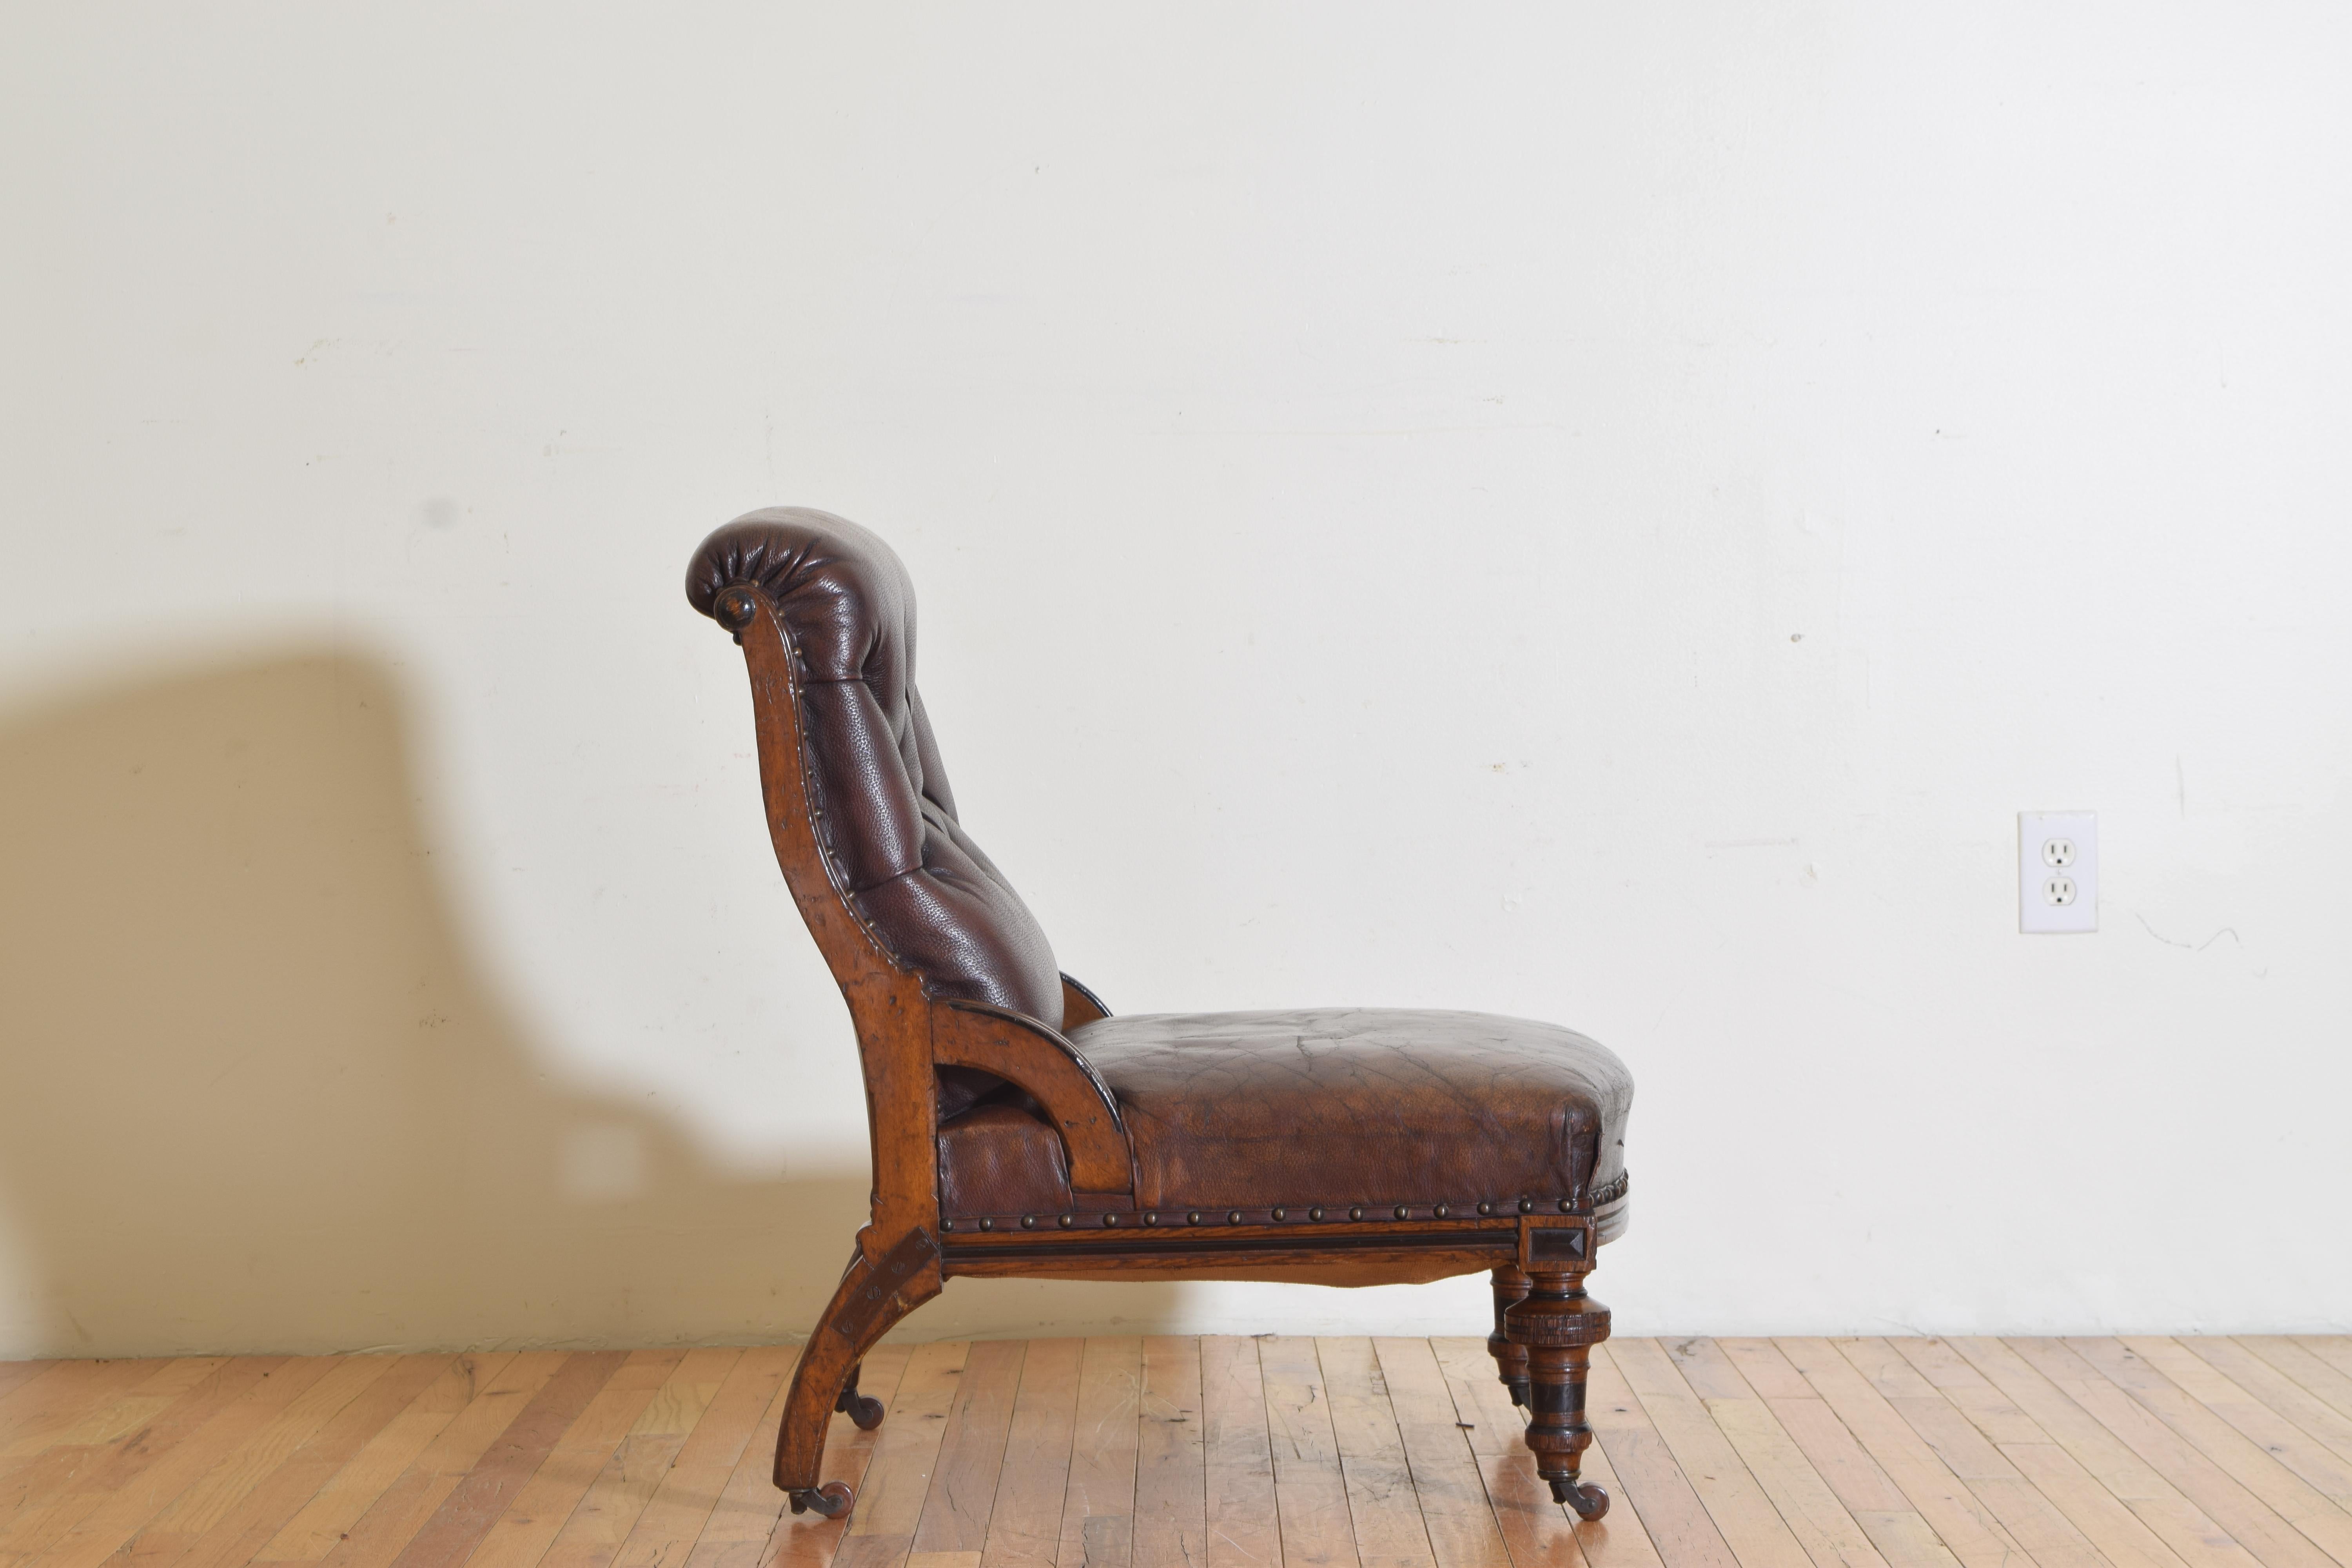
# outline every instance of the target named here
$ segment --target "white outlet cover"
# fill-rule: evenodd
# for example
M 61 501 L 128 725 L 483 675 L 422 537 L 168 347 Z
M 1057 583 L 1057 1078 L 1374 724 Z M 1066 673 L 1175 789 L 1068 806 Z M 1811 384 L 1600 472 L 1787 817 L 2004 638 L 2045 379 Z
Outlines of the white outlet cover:
M 2096 932 L 2098 926 L 2098 855 L 2096 815 L 2092 812 L 2020 812 L 2018 816 L 2020 931 L 2028 934 Z

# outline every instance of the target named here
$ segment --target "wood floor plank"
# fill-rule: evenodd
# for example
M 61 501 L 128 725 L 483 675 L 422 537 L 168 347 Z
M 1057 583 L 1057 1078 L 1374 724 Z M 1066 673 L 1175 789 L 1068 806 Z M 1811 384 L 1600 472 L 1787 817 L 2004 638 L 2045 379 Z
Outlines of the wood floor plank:
M 2126 1507 L 2190 1568 L 2256 1568 L 2256 1559 L 2127 1445 L 1999 1340 L 1958 1338 L 1946 1342 L 2072 1457 L 2105 1493 Z
M 1986 1438 L 2115 1568 L 2187 1568 L 2180 1557 L 2031 1415 L 1948 1345 L 1932 1338 L 1886 1342 Z
M 1200 1340 L 1192 1337 L 1160 1336 L 1144 1339 L 1131 1555 L 1135 1568 L 1201 1568 L 1207 1555 L 1205 1530 L 1206 1469 L 1203 1433 Z
M 2158 1337 L 2126 1337 L 2121 1342 L 2342 1507 L 2352 1503 L 2352 1421 L 2227 1339 L 2184 1341 Z
M 727 1477 L 684 1568 L 760 1568 L 779 1520 L 789 1508 L 776 1486 L 776 1441 L 770 1436 L 783 1418 L 783 1403 L 801 1351 L 790 1344 L 766 1344 L 746 1352 L 710 1411 L 710 1419 L 740 1426 L 740 1438 L 730 1457 L 716 1445 L 705 1461 L 714 1468 L 727 1464 Z M 872 1389 L 860 1389 L 886 1405 L 899 1384 L 893 1373 Z M 763 1401 L 749 1422 L 738 1422 L 726 1410 L 736 1398 L 748 1408 L 753 1401 Z M 866 1437 L 845 1415 L 835 1418 L 835 1430 Z M 541 1568 L 556 1568 L 541 1558 Z
M 547 1382 L 446 1498 L 394 1561 L 394 1568 L 443 1568 L 466 1562 L 551 1454 L 563 1435 L 591 1405 L 625 1360 L 624 1352 L 575 1352 Z
M 494 1362 L 486 1358 L 461 1408 L 320 1561 L 329 1568 L 383 1568 L 394 1560 L 490 1447 L 563 1365 L 568 1356 L 560 1352 L 528 1352 Z
M 316 1563 L 336 1548 L 369 1510 L 472 1399 L 484 1383 L 513 1358 L 510 1352 L 485 1355 L 459 1355 L 397 1415 L 374 1435 L 362 1449 L 257 1554 L 256 1563 Z
M 850 1519 L 789 1516 L 768 1475 L 793 1349 L 42 1363 L 0 1384 L 15 1457 L 0 1468 L 0 1568 L 2352 1568 L 2352 1340 L 2251 1336 L 2242 1339 L 1613 1341 L 1595 1356 L 1589 1408 L 1598 1438 L 1584 1470 L 1617 1504 L 1601 1525 L 1580 1525 L 1548 1496 L 1482 1340 L 1151 1338 L 884 1347 L 867 1359 L 864 1384 L 890 1412 L 877 1434 L 834 1416 L 822 1473 L 862 1489 Z
M 2000 1342 L 2103 1426 L 2264 1564 L 2264 1568 L 2333 1568 L 2335 1561 L 2260 1498 L 2138 1402 L 2057 1340 L 2017 1339 Z
M 1710 1340 L 1661 1342 L 1677 1371 L 1816 1568 L 1889 1568 L 1866 1530 L 1857 1521 L 1727 1355 Z
M 48 1373 L 26 1384 L 0 1411 L 0 1462 L 36 1455 L 51 1445 L 94 1409 L 102 1407 L 155 1373 L 153 1363 L 135 1360 L 53 1363 Z
M 1359 1558 L 1364 1568 L 1434 1568 L 1434 1556 L 1389 1393 L 1370 1339 L 1334 1337 L 1315 1341 Z
M 968 1353 L 948 1415 L 929 1489 L 915 1531 L 912 1550 L 918 1553 L 982 1552 L 985 1543 L 1018 1393 L 1026 1344 L 1018 1341 L 974 1342 Z
M 1872 1383 L 1872 1386 L 2028 1553 L 2045 1568 L 2111 1568 L 2096 1547 L 1972 1422 L 1884 1339 L 1843 1339 L 1832 1342 L 1835 1349 Z
M 1265 1388 L 1285 1568 L 1360 1568 L 1331 1410 L 1312 1339 L 1268 1336 L 1258 1341 L 1261 1373 Z
M 617 1448 L 688 1357 L 678 1351 L 641 1351 L 630 1354 L 557 1440 L 543 1462 L 514 1495 L 467 1560 L 467 1568 L 530 1568 L 540 1561 Z
M 2296 1344 L 2325 1363 L 2348 1376 L 2352 1376 L 2352 1336 L 2294 1335 Z
M 1567 1568 L 1660 1568 L 1658 1553 L 1613 1473 L 1604 1481 L 1606 1459 L 1597 1446 L 1586 1451 L 1583 1477 L 1610 1489 L 1612 1509 L 1601 1523 L 1584 1527 L 1551 1497 L 1523 1442 L 1525 1416 L 1509 1400 L 1483 1339 L 1448 1336 L 1429 1342 L 1453 1404 L 1457 1430 L 1472 1456 L 1511 1562 L 1522 1568 L 1536 1564 Z
M 2011 1568 L 2021 1561 L 2033 1562 L 1990 1511 L 1898 1414 L 1881 1393 L 1828 1340 L 1792 1338 L 1771 1342 L 1873 1459 L 1964 1568 Z
M 1813 1560 L 1675 1366 L 1673 1359 L 1656 1340 L 1628 1339 L 1608 1346 L 1608 1356 L 1632 1388 L 1743 1568 L 1813 1568 Z
M 1276 1568 L 1282 1561 L 1270 1432 L 1256 1340 L 1234 1336 L 1203 1340 L 1202 1356 L 1206 1551 L 1208 1568 Z
M 443 1354 L 356 1358 L 392 1363 L 257 1481 L 225 1516 L 173 1560 L 182 1568 L 225 1568 L 247 1563 L 357 1455 L 371 1436 L 435 1380 L 452 1358 Z
M 53 1554 L 61 1562 L 85 1564 L 126 1555 L 147 1568 L 214 1563 L 237 1549 L 263 1514 L 283 1499 L 291 1478 L 307 1479 L 315 1472 L 311 1441 L 325 1433 L 332 1444 L 352 1434 L 357 1422 L 339 1418 L 373 1385 L 399 1370 L 404 1358 L 379 1356 L 314 1359 L 310 1367 L 317 1375 L 214 1460 L 206 1469 L 120 1546 L 112 1540 L 118 1519 L 94 1516 Z M 247 1558 L 267 1540 L 244 1547 Z M 286 1510 L 289 1515 L 301 1506 L 299 1500 Z M 292 1383 L 300 1373 L 280 1373 Z
M 228 1361 L 224 1357 L 185 1357 L 145 1363 L 152 1373 L 112 1398 L 93 1405 L 79 1418 L 57 1435 L 56 1444 L 94 1447 L 102 1447 L 142 1426 L 218 1372 Z
M 1891 1568 L 1958 1568 L 1958 1561 L 1884 1469 L 1783 1354 L 1768 1340 L 1733 1339 L 1712 1342 L 1756 1393 L 1811 1468 L 1819 1475 Z
M 134 1556 L 141 1561 L 168 1561 L 194 1538 L 152 1528 L 156 1519 L 253 1440 L 268 1431 L 287 1409 L 335 1368 L 331 1355 L 280 1360 L 243 1395 L 112 1492 L 101 1505 L 41 1553 L 48 1561 L 105 1561 L 110 1556 Z
M 1370 1342 L 1400 1438 L 1412 1491 L 1436 1568 L 1510 1568 L 1510 1552 L 1449 1385 L 1428 1339 L 1381 1338 Z
M 2352 1375 L 2328 1364 L 2294 1339 L 2285 1336 L 2240 1336 L 2236 1342 L 2342 1415 L 2352 1419 Z
M 665 1398 L 676 1400 L 675 1411 L 660 1417 L 661 1429 L 682 1432 L 685 1438 L 613 1558 L 614 1568 L 666 1568 L 688 1557 L 714 1515 L 746 1448 L 759 1437 L 756 1432 L 796 1353 L 789 1347 L 761 1347 L 740 1352 L 727 1365 L 706 1361 L 689 1392 L 675 1378 L 665 1387 Z M 659 1415 L 663 1402 L 658 1399 L 647 1417 Z M 653 1428 L 644 1427 L 644 1436 L 658 1436 Z
M 2118 1340 L 2072 1337 L 2062 1343 L 2208 1457 L 2340 1564 L 2352 1565 L 2352 1516 L 2289 1468 Z
M 53 1361 L 38 1360 L 0 1361 L 0 1418 L 4 1418 L 7 1402 L 13 1393 L 27 1382 L 45 1374 L 58 1363 Z
M 1142 1345 L 1139 1338 L 1088 1339 L 1081 1367 L 1079 1398 L 1056 1561 L 1060 1568 L 1128 1568 L 1132 1557 L 1134 1489 L 1139 1446 L 1139 1403 L 1142 1374 Z
M 850 1522 L 847 1516 L 828 1521 L 815 1514 L 793 1515 L 780 1494 L 776 1494 L 777 1517 L 758 1563 L 764 1568 L 823 1568 L 833 1562 Z M 861 1489 L 881 1432 L 857 1429 L 846 1414 L 835 1414 L 830 1421 L 819 1483 L 838 1481 L 856 1490 Z M 886 1426 L 896 1417 L 898 1399 L 912 1356 L 912 1347 L 894 1343 L 870 1351 L 863 1363 L 860 1389 L 886 1407 Z M 771 1477 L 781 1414 L 780 1406 L 751 1446 L 764 1457 L 765 1473 Z
M 210 1374 L 135 1429 L 121 1433 L 89 1452 L 62 1486 L 47 1496 L 12 1483 L 33 1479 L 20 1476 L 0 1489 L 0 1558 L 45 1555 L 94 1515 L 107 1513 L 98 1530 L 117 1529 L 124 1540 L 208 1466 L 204 1433 L 226 1411 L 258 1398 L 270 1375 L 285 1364 L 284 1358 L 247 1358 L 222 1361 Z
M 945 1428 L 971 1347 L 967 1342 L 942 1342 L 914 1349 L 892 1406 L 883 1425 L 835 1561 L 845 1568 L 893 1568 L 910 1552 Z
M 1085 1341 L 1075 1337 L 1030 1341 L 1024 1361 L 982 1556 L 982 1568 L 1052 1568 L 1057 1552 L 1074 1439 Z
M 1588 1417 L 1601 1449 L 1622 1488 L 1613 1496 L 1634 1510 L 1667 1568 L 1738 1568 L 1738 1560 L 1708 1510 L 1615 1360 L 1604 1347 L 1593 1355 L 1588 1394 Z

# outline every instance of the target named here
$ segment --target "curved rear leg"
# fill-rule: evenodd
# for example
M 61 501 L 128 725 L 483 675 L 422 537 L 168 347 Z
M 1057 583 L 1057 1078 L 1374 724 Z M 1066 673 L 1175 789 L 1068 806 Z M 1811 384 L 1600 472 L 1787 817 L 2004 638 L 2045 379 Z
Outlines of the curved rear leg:
M 1492 1271 L 1492 1281 L 1495 1307 L 1495 1328 L 1486 1342 L 1496 1364 L 1498 1376 L 1516 1405 L 1528 1407 L 1531 1397 L 1529 1364 L 1527 1347 L 1510 1342 L 1507 1331 L 1507 1314 L 1510 1307 L 1528 1297 L 1531 1287 L 1528 1276 L 1515 1266 L 1500 1266 Z
M 856 1393 L 855 1374 L 866 1352 L 891 1327 L 941 1289 L 938 1245 L 929 1233 L 919 1229 L 908 1233 L 871 1263 L 862 1243 L 802 1352 L 784 1406 L 773 1475 L 775 1485 L 787 1493 L 793 1512 L 813 1510 L 835 1518 L 850 1508 L 855 1493 L 840 1482 L 818 1485 L 827 1421 L 836 1410 L 845 1411 L 859 1426 L 871 1428 L 882 1416 L 879 1403 Z

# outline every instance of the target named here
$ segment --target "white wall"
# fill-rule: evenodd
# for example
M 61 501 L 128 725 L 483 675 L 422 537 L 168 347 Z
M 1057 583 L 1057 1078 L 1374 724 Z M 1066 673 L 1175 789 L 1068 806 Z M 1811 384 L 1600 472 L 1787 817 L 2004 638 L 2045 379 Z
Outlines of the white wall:
M 1670 5 L 948 7 L 20 7 L 0 68 L 6 228 L 0 420 L 0 793 L 12 865 L 0 914 L 0 1353 L 761 1338 L 802 1331 L 834 1276 L 863 1190 L 864 1130 L 847 1027 L 761 839 L 740 655 L 682 601 L 680 572 L 708 527 L 772 500 L 828 507 L 891 538 L 925 593 L 922 680 L 969 823 L 1036 907 L 1067 967 L 1124 1011 L 1324 1003 L 1466 1005 L 1565 1021 L 1614 1046 L 1636 1073 L 1634 1228 L 1594 1280 L 1627 1332 L 2351 1328 L 2352 900 L 2347 416 L 2352 416 L 2352 24 L 2323 5 Z M 1475 1331 L 1483 1285 L 1394 1291 L 955 1284 L 915 1335 L 1128 1326 Z M 2014 812 L 2097 809 L 2106 883 L 2096 937 L 2015 935 Z

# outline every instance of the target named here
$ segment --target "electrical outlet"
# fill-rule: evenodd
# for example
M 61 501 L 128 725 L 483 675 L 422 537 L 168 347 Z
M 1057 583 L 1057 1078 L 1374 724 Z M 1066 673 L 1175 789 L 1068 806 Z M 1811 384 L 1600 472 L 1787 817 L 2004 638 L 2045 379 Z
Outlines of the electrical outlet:
M 2018 815 L 2020 931 L 2030 934 L 2095 932 L 2097 927 L 2097 828 L 2095 812 L 2022 812 Z

